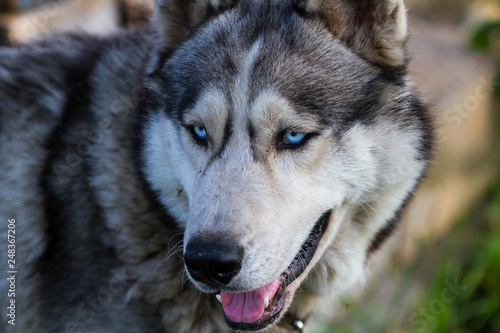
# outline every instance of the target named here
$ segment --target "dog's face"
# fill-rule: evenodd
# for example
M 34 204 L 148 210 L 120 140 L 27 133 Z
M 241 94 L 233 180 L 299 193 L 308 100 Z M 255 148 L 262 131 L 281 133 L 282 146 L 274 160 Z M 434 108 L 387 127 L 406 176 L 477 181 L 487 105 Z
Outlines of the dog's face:
M 201 291 L 218 294 L 223 306 L 226 322 L 234 329 L 263 329 L 278 320 L 291 303 L 296 290 L 309 274 L 308 284 L 313 288 L 325 283 L 343 285 L 357 279 L 376 236 L 394 215 L 415 185 L 425 166 L 421 153 L 422 135 L 402 68 L 405 58 L 400 49 L 405 38 L 404 6 L 398 1 L 375 1 L 366 8 L 378 13 L 369 16 L 366 21 L 386 20 L 378 26 L 381 37 L 367 32 L 364 37 L 348 31 L 350 24 L 340 27 L 331 16 L 349 9 L 348 2 L 266 1 L 251 0 L 231 3 L 194 1 L 188 5 L 170 0 L 157 8 L 157 20 L 165 48 L 172 52 L 166 57 L 159 56 L 150 65 L 150 74 L 146 82 L 152 95 L 144 131 L 144 173 L 151 186 L 184 231 L 184 256 L 186 269 L 192 282 Z M 383 37 L 393 40 L 384 52 L 372 47 Z

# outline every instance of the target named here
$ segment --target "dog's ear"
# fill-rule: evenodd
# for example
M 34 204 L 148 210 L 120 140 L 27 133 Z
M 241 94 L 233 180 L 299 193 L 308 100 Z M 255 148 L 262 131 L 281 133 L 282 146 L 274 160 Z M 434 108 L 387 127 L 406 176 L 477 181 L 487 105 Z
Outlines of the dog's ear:
M 295 0 L 295 4 L 299 9 L 312 14 L 317 14 L 325 20 L 331 32 L 349 46 L 352 50 L 366 59 L 387 66 L 397 67 L 405 64 L 405 44 L 407 36 L 407 19 L 405 6 L 402 0 Z
M 236 4 L 237 0 L 155 0 L 155 5 L 154 24 L 161 37 L 161 43 L 164 48 L 169 48 L 178 46 L 182 41 L 188 37 L 191 32 L 202 24 L 209 16 L 232 7 Z

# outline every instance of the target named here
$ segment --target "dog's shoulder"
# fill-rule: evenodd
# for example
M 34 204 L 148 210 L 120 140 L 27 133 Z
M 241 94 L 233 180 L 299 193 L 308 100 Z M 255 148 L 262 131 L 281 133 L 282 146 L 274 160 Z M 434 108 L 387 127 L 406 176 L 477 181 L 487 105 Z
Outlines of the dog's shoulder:
M 96 75 L 101 79 L 106 79 L 95 71 L 106 72 L 106 76 L 115 76 L 111 79 L 118 80 L 123 78 L 118 71 L 132 68 L 131 64 L 145 53 L 139 51 L 145 49 L 150 40 L 152 33 L 149 27 L 138 29 L 123 30 L 106 37 L 74 33 L 60 34 L 43 38 L 33 43 L 0 48 L 0 98 L 3 102 L 0 106 L 0 116 L 4 124 L 17 115 L 30 113 L 37 118 L 42 117 L 60 117 L 64 111 L 65 105 L 75 92 L 81 95 L 86 94 L 79 91 L 90 87 L 97 82 Z

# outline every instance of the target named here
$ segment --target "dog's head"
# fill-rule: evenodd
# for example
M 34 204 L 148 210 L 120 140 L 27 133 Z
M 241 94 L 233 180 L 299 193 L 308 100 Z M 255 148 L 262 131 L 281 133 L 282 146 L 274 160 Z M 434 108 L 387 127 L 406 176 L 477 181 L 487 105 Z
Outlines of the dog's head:
M 290 305 L 298 286 L 317 293 L 325 284 L 339 289 L 357 279 L 370 252 L 378 246 L 390 224 L 414 188 L 425 167 L 429 145 L 423 108 L 413 93 L 405 72 L 406 13 L 401 0 L 342 0 L 240 0 L 164 0 L 157 2 L 155 22 L 159 35 L 158 53 L 151 60 L 145 82 L 150 94 L 144 133 L 144 174 L 160 200 L 184 230 L 184 261 L 189 277 L 197 288 L 220 298 L 228 325 L 235 329 L 260 330 L 279 320 Z

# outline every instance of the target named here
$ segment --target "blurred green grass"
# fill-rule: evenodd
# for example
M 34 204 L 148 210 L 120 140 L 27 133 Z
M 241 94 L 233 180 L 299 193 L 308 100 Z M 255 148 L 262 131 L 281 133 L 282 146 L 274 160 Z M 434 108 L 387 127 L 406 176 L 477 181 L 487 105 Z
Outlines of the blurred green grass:
M 476 211 L 460 222 L 450 236 L 442 240 L 446 245 L 441 253 L 442 258 L 438 265 L 438 271 L 431 284 L 428 292 L 420 303 L 420 306 L 429 307 L 432 315 L 429 325 L 433 332 L 475 333 L 480 332 L 500 332 L 500 188 L 500 181 L 497 181 L 490 191 L 484 204 Z M 465 289 L 459 291 L 455 299 L 448 304 L 444 301 L 443 290 L 449 288 L 445 281 L 455 281 Z M 432 306 L 433 302 L 437 304 L 436 300 L 442 301 L 443 307 Z M 422 328 L 409 329 L 410 332 L 422 331 Z
M 489 21 L 489 20 L 479 24 L 472 33 L 469 43 L 472 49 L 478 51 L 488 53 L 492 53 L 497 59 L 497 68 L 496 72 L 494 76 L 494 82 L 496 83 L 500 82 L 500 21 Z M 498 97 L 500 94 L 500 85 L 496 84 L 494 85 L 495 93 Z M 500 1 L 499 4 L 500 7 Z

